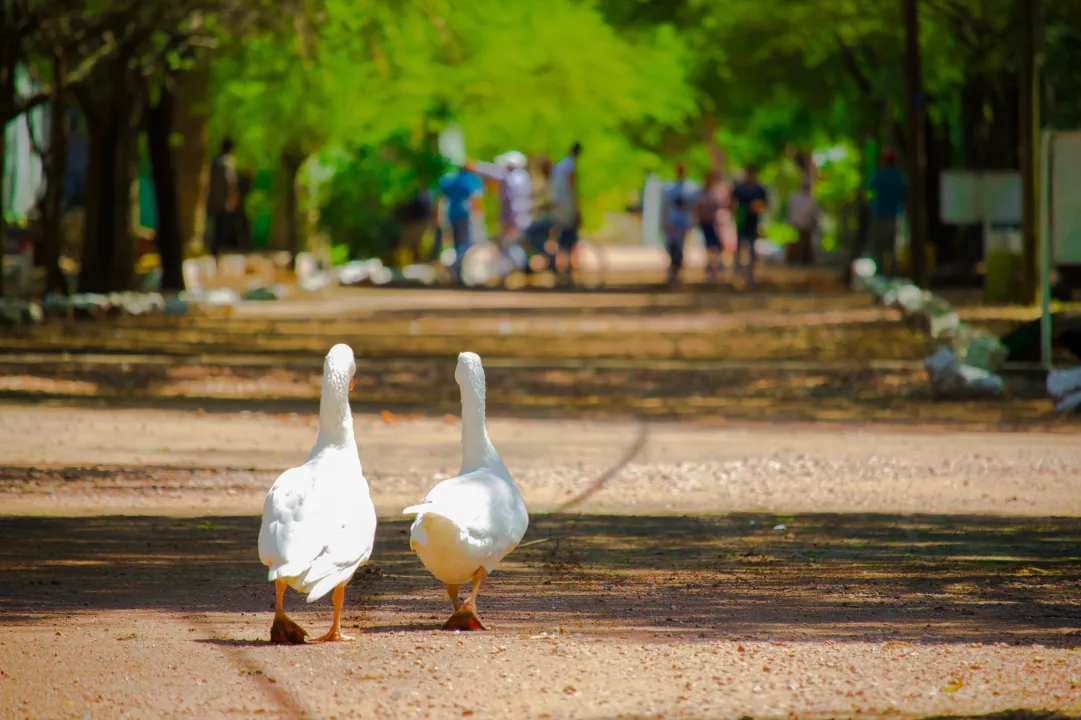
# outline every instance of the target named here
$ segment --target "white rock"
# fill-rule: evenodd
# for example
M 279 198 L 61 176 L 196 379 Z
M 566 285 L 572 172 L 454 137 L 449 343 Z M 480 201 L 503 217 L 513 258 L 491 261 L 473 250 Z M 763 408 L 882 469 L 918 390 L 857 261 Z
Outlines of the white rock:
M 1056 409 L 1062 412 L 1071 412 L 1081 405 L 1081 367 L 1075 367 L 1066 369 L 1052 371 L 1047 375 L 1046 385 L 1047 391 L 1055 401 Z
M 947 347 L 941 347 L 925 360 L 924 364 L 932 389 L 937 397 L 948 398 L 999 397 L 1004 391 L 1004 382 L 999 376 L 985 369 L 963 364 Z
M 327 272 L 318 271 L 305 276 L 298 276 L 297 284 L 300 289 L 305 292 L 317 292 L 329 286 L 333 283 L 333 277 Z

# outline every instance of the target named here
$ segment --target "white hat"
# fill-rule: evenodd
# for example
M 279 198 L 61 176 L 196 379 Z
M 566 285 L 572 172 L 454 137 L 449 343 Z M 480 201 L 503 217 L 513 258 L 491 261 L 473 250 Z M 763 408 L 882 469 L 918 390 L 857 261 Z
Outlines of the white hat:
M 514 169 L 518 169 L 526 167 L 528 160 L 526 156 L 521 152 L 512 150 L 505 153 L 496 158 L 496 163 L 502 166 L 509 166 Z

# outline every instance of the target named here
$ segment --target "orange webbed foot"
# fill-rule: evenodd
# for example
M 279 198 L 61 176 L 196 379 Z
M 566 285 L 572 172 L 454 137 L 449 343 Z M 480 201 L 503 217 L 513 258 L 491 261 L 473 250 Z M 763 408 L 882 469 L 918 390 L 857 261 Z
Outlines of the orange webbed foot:
M 476 614 L 475 605 L 468 601 L 461 605 L 451 617 L 446 621 L 442 627 L 443 630 L 462 630 L 466 631 L 483 630 L 487 629 Z
M 285 614 L 275 615 L 270 634 L 270 642 L 276 644 L 303 644 L 308 633 L 294 621 Z

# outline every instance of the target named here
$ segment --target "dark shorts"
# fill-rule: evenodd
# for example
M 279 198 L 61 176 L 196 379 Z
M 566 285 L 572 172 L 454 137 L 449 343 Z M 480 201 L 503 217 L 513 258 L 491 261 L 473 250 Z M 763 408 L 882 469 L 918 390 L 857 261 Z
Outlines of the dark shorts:
M 560 230 L 558 242 L 560 250 L 569 251 L 573 249 L 579 240 L 578 234 L 578 230 L 575 226 L 570 228 L 561 228 Z
M 755 224 L 748 224 L 740 226 L 737 230 L 738 240 L 741 245 L 748 243 L 754 243 L 758 238 L 758 226 L 756 222 Z
M 554 226 L 554 221 L 548 218 L 543 218 L 535 220 L 526 230 L 524 234 L 531 250 L 536 253 L 541 254 L 546 254 L 547 252 L 545 245 L 549 238 L 551 231 Z
M 711 222 L 702 222 L 699 226 L 702 233 L 705 245 L 707 249 L 720 250 L 722 246 L 720 237 L 715 223 Z
M 212 234 L 211 251 L 215 256 L 225 251 L 235 251 L 240 249 L 240 230 L 238 217 L 236 212 L 225 211 L 212 214 Z
M 469 246 L 471 240 L 470 233 L 470 225 L 469 218 L 460 218 L 450 221 L 454 247 L 459 254 Z
M 666 239 L 666 249 L 668 253 L 670 261 L 670 268 L 673 270 L 679 270 L 683 268 L 684 252 L 684 237 L 670 237 Z

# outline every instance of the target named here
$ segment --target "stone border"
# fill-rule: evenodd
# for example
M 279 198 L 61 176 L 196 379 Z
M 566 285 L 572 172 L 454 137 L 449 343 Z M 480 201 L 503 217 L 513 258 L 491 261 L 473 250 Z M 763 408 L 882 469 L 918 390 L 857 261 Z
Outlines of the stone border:
M 948 301 L 916 286 L 907 278 L 888 278 L 875 274 L 876 269 L 873 260 L 861 259 L 853 263 L 852 282 L 854 290 L 867 292 L 882 305 L 899 310 L 907 323 L 919 328 L 941 343 L 939 349 L 923 361 L 931 387 L 936 396 L 944 398 L 997 397 L 1004 393 L 1004 382 L 997 373 L 1006 361 L 1009 351 L 997 336 L 962 321 Z

